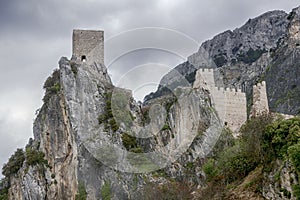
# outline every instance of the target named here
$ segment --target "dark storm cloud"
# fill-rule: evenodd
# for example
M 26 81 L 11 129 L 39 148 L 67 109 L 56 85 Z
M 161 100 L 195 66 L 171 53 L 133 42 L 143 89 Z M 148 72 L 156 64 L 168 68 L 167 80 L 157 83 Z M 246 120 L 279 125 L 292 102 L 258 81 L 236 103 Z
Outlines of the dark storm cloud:
M 280 9 L 289 12 L 292 8 L 297 6 L 297 2 L 293 0 L 254 0 L 250 1 L 232 0 L 152 0 L 88 0 L 84 1 L 74 0 L 8 0 L 0 2 L 0 107 L 0 166 L 17 147 L 23 147 L 32 135 L 32 121 L 36 109 L 41 106 L 42 88 L 43 82 L 56 66 L 58 61 L 61 56 L 71 57 L 71 36 L 73 28 L 98 29 L 105 30 L 105 38 L 109 38 L 118 33 L 130 29 L 145 27 L 162 27 L 177 30 L 193 38 L 200 43 L 227 29 L 233 29 L 240 26 L 249 19 L 269 10 Z M 157 57 L 156 61 L 168 65 L 173 65 L 181 60 L 175 61 L 173 56 L 162 54 L 156 55 L 145 51 L 138 54 L 128 56 L 124 61 L 124 65 L 117 63 L 125 72 L 130 70 L 132 66 L 148 64 L 153 56 Z M 115 75 L 122 75 L 123 71 L 115 69 Z M 151 75 L 156 76 L 153 70 Z M 142 75 L 138 79 L 144 79 Z

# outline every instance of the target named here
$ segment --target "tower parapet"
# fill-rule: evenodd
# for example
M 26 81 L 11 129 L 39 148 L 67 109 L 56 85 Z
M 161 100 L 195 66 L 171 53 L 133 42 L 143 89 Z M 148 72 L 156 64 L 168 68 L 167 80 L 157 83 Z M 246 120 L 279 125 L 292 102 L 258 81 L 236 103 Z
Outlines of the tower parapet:
M 75 57 L 76 61 L 86 62 L 89 64 L 95 63 L 93 62 L 104 64 L 104 32 L 99 30 L 81 30 L 75 29 L 77 30 L 73 30 L 73 41 L 72 48 L 73 52 L 72 53 L 73 57 Z

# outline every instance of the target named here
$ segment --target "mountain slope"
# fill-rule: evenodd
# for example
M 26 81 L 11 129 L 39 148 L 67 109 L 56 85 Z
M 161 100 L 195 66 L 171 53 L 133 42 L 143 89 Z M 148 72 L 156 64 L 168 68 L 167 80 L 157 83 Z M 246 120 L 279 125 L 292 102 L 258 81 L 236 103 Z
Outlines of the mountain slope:
M 271 111 L 289 114 L 298 114 L 300 111 L 298 98 L 299 90 L 299 78 L 294 77 L 299 73 L 298 60 L 299 53 L 298 49 L 299 43 L 299 21 L 300 17 L 299 12 L 300 8 L 298 6 L 289 15 L 283 11 L 271 11 L 253 19 L 249 19 L 243 26 L 232 31 L 228 30 L 203 43 L 198 52 L 190 56 L 185 64 L 180 64 L 175 68 L 182 76 L 186 76 L 190 81 L 194 80 L 194 70 L 201 68 L 215 68 L 215 81 L 218 87 L 236 87 L 241 88 L 246 92 L 248 103 L 248 109 L 251 105 L 252 93 L 252 86 L 259 81 L 266 80 L 267 84 L 267 92 L 269 96 L 269 103 Z M 163 78 L 157 91 L 145 97 L 146 104 L 151 98 L 159 97 L 164 93 L 165 87 L 165 83 L 173 84 L 175 77 L 171 77 L 177 73 L 172 71 Z M 283 76 L 294 78 L 279 78 Z

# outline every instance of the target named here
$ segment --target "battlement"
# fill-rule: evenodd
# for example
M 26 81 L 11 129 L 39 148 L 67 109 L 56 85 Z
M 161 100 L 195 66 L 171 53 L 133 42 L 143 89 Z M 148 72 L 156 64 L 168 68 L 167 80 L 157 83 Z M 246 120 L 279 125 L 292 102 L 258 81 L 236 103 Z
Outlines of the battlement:
M 95 30 L 73 30 L 73 42 L 72 46 L 73 50 L 72 54 L 74 58 L 75 57 L 76 61 L 86 62 L 89 64 L 91 64 L 95 62 L 104 64 L 104 33 L 103 31 Z
M 245 92 L 244 94 L 240 88 L 229 88 L 231 87 L 227 88 L 219 87 L 214 87 L 214 90 L 226 92 L 230 93 L 230 92 L 238 94 L 242 94 L 245 95 Z
M 209 68 L 200 68 L 200 70 L 199 68 L 200 72 L 213 72 L 213 69 Z
M 264 81 L 260 82 L 262 83 L 258 83 L 252 87 L 257 88 L 266 87 L 266 82 Z

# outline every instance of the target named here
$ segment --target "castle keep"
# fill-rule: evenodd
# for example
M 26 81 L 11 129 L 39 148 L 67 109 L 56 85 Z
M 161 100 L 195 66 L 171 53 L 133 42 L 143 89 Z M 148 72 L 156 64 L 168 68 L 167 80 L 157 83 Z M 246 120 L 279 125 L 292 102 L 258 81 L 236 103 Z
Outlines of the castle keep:
M 72 45 L 73 55 L 75 57 L 76 61 L 81 61 L 86 62 L 89 64 L 95 63 L 93 62 L 104 64 L 104 33 L 103 31 L 93 30 L 73 30 L 73 41 Z
M 214 73 L 213 69 L 199 69 L 196 74 L 196 79 L 193 86 L 195 88 L 203 88 L 209 91 L 211 96 L 212 103 L 217 112 L 220 119 L 224 125 L 229 127 L 234 133 L 237 133 L 241 126 L 247 119 L 246 96 L 240 89 L 230 88 L 219 88 L 215 86 Z

